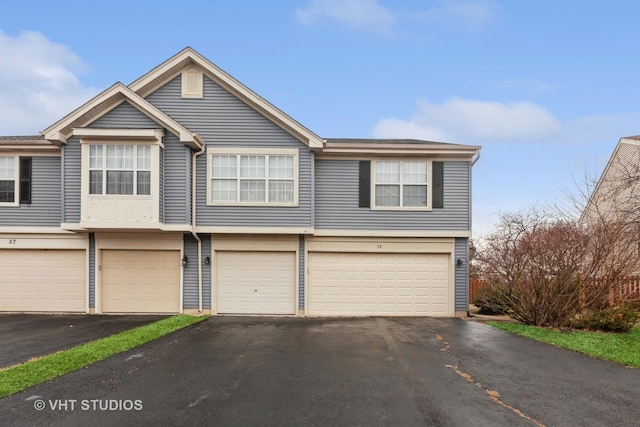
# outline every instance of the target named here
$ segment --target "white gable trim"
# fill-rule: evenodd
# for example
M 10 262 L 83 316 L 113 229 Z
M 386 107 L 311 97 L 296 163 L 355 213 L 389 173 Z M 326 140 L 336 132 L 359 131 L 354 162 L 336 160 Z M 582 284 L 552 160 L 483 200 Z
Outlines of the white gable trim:
M 121 83 L 117 83 L 112 86 L 42 132 L 44 138 L 57 144 L 65 144 L 68 138 L 74 134 L 74 128 L 83 127 L 101 117 L 122 103 L 126 101 L 178 137 L 182 143 L 198 150 L 201 145 L 200 139 L 197 135 L 181 125 L 127 87 Z
M 311 148 L 322 149 L 324 140 L 254 92 L 191 48 L 187 47 L 183 50 L 151 71 L 132 83 L 129 88 L 141 96 L 144 97 L 178 74 L 184 69 L 195 65 L 203 70 L 204 74 L 219 84 L 248 105 L 253 108 Z

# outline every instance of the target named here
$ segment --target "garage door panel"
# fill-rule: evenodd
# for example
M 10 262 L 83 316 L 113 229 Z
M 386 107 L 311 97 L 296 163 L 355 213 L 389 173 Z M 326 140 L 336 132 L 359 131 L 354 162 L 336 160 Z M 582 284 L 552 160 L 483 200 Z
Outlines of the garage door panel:
M 27 250 L 3 249 L 0 253 L 0 311 L 12 311 L 35 312 L 41 311 L 60 312 L 86 312 L 86 252 L 82 250 L 61 250 L 31 249 Z
M 180 251 L 108 250 L 103 250 L 101 254 L 102 272 L 102 311 L 106 313 L 179 313 L 180 289 Z
M 295 252 L 217 251 L 216 256 L 216 292 L 217 300 L 215 301 L 217 312 L 223 314 L 295 314 L 295 301 L 296 263 Z
M 420 315 L 449 316 L 449 264 L 449 256 L 444 254 L 336 253 L 310 252 L 309 257 L 309 314 L 316 315 Z

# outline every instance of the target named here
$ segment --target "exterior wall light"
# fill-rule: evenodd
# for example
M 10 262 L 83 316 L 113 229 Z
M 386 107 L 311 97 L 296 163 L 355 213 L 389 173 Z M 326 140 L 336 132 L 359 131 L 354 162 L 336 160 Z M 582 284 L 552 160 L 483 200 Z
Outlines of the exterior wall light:
M 186 256 L 185 255 L 182 259 L 182 266 L 186 266 L 188 262 L 188 257 Z
M 211 261 L 209 256 L 206 256 L 204 260 L 204 263 L 208 265 L 210 264 L 210 260 Z
M 464 264 L 464 260 L 462 259 L 457 259 L 456 264 L 458 267 L 462 267 Z

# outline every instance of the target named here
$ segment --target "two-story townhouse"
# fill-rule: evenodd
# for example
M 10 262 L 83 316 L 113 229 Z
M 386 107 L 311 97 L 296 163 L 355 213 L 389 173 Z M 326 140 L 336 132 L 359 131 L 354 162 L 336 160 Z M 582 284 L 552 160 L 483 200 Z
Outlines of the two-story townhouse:
M 471 175 L 480 147 L 412 140 L 322 139 L 193 50 L 187 48 L 127 86 L 117 83 L 34 137 L 1 137 L 0 145 L 0 311 L 115 313 L 192 313 L 321 316 L 382 315 L 441 316 L 467 315 L 468 249 L 471 232 Z

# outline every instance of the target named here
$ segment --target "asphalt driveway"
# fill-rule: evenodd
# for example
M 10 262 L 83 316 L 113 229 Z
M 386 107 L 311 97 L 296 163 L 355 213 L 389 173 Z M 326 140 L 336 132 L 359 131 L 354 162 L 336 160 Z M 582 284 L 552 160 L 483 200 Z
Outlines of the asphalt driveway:
M 50 315 L 28 314 L 0 314 L 0 368 L 23 362 L 33 358 L 49 354 L 117 333 L 158 320 L 167 316 L 101 315 Z
M 394 319 L 384 318 L 346 319 L 217 317 L 0 401 L 0 425 L 54 425 L 62 426 L 105 425 L 126 425 L 359 426 L 416 426 L 421 425 L 536 426 L 629 426 L 640 425 L 640 370 L 627 368 L 519 337 L 478 323 L 456 319 Z

